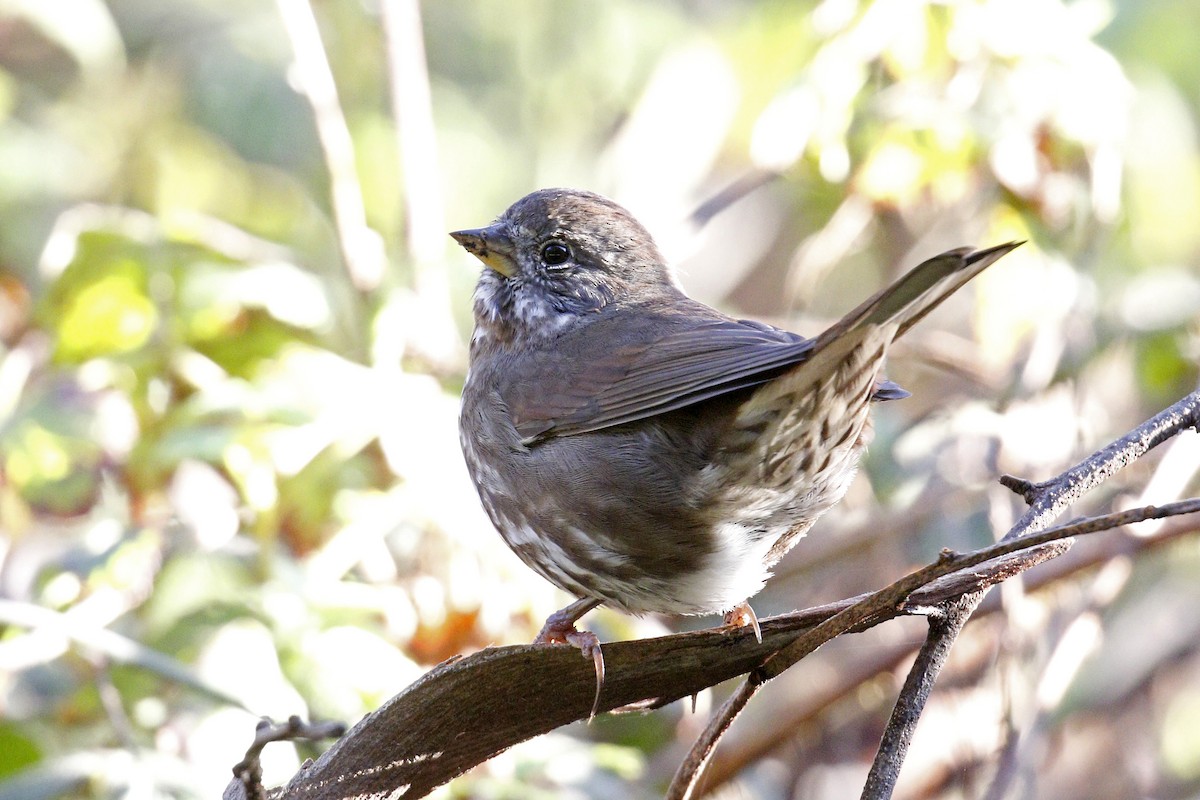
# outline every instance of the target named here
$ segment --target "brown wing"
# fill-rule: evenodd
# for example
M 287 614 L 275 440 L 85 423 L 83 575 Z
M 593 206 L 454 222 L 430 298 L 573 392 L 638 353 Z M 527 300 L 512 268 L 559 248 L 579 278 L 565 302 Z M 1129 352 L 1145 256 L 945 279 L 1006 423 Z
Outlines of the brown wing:
M 508 374 L 502 394 L 514 424 L 526 444 L 551 436 L 573 435 L 646 418 L 740 389 L 760 385 L 807 357 L 813 342 L 798 335 L 758 323 L 717 317 L 715 312 L 703 307 L 708 316 L 626 310 L 612 318 L 596 320 L 577 334 L 563 337 L 557 346 L 536 358 L 523 358 L 520 374 Z
M 929 259 L 859 306 L 814 341 L 759 323 L 730 319 L 703 305 L 687 300 L 666 310 L 622 309 L 561 338 L 559 346 L 522 359 L 502 379 L 506 386 L 501 392 L 517 429 L 526 445 L 550 436 L 574 435 L 642 419 L 745 388 L 761 385 L 826 348 L 822 361 L 837 360 L 841 351 L 837 344 L 848 332 L 861 328 L 895 324 L 894 339 L 986 267 L 1020 244 L 1011 243 L 976 252 L 961 248 Z M 897 399 L 908 394 L 893 383 L 877 381 L 873 400 Z

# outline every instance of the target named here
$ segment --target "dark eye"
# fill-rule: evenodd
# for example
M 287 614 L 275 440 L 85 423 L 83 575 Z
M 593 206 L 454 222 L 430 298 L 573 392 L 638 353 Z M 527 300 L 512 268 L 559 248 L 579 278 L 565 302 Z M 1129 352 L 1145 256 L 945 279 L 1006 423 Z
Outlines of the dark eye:
M 542 259 L 546 265 L 553 267 L 565 264 L 570 258 L 571 254 L 569 249 L 564 243 L 553 241 L 546 244 L 542 247 L 541 254 Z

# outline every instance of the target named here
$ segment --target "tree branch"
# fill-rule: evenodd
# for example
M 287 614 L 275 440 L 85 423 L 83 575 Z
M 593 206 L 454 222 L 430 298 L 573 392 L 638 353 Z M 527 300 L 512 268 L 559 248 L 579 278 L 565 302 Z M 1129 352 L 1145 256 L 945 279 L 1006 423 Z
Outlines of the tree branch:
M 526 645 L 488 649 L 441 664 L 365 719 L 283 788 L 270 792 L 272 798 L 329 798 L 403 791 L 406 798 L 418 797 L 516 743 L 588 716 L 595 684 L 593 668 L 573 648 Z M 646 640 L 604 644 L 608 674 L 601 699 L 602 711 L 657 708 L 739 675 L 750 674 L 743 688 L 730 702 L 731 713 L 716 714 L 702 740 L 714 746 L 739 709 L 760 686 L 836 635 L 863 630 L 905 613 L 922 613 L 983 592 L 986 588 L 1066 551 L 1070 538 L 1137 522 L 1199 512 L 1200 498 L 1109 514 L 1005 540 L 963 555 L 945 551 L 938 560 L 869 595 L 762 620 L 762 644 L 746 629 L 718 628 Z M 1031 488 L 1034 505 L 1013 530 L 1033 531 L 1098 481 L 1079 472 L 1086 464 L 1110 473 L 1184 427 L 1195 427 L 1200 397 L 1194 394 L 1057 479 Z M 698 745 L 667 796 L 688 797 L 694 792 L 712 748 Z M 907 743 L 886 746 L 890 766 L 879 786 L 895 779 Z M 929 648 L 948 648 L 955 625 L 931 632 Z M 932 682 L 918 675 L 912 683 Z
M 594 686 L 593 668 L 573 648 L 526 645 L 488 649 L 443 663 L 363 720 L 285 788 L 269 794 L 275 798 L 330 798 L 391 791 L 407 785 L 406 798 L 418 797 L 518 742 L 589 716 Z M 728 679 L 768 665 L 804 637 L 835 620 L 856 619 L 858 631 L 916 609 L 943 604 L 965 593 L 976 592 L 1065 551 L 1064 538 L 1104 529 L 1103 517 L 1048 531 L 1024 541 L 999 543 L 965 555 L 947 553 L 939 560 L 878 593 L 762 620 L 763 642 L 758 644 L 749 630 L 724 628 L 604 645 L 608 674 L 601 702 L 602 710 L 644 709 L 673 702 Z M 1109 515 L 1109 525 L 1200 510 L 1200 500 Z M 547 702 L 546 686 L 554 687 L 554 702 Z M 847 631 L 839 621 L 831 628 Z
M 940 575 L 948 565 L 960 570 L 969 565 L 957 563 L 1017 543 L 1029 544 L 1063 537 L 1043 538 L 1065 530 L 1060 527 L 1036 534 L 1079 497 L 1161 442 L 1200 422 L 1200 392 L 1192 393 L 1120 439 L 1043 485 L 1005 476 L 1001 482 L 1018 491 L 1033 505 L 998 544 L 963 557 L 944 551 L 940 561 L 916 571 L 804 633 L 748 678 L 743 686 L 716 712 L 673 778 L 666 797 L 681 800 L 693 796 L 718 741 L 759 688 L 833 637 L 861 625 L 893 604 L 899 605 L 915 588 Z M 933 670 L 930 675 L 910 675 L 894 709 L 892 719 L 884 736 L 900 737 L 882 742 L 871 771 L 871 784 L 879 793 L 864 793 L 863 798 L 889 798 L 906 753 L 911 730 L 905 719 L 919 717 L 941 661 L 929 659 L 915 663 L 912 671 Z M 963 595 L 953 613 L 962 623 L 944 628 L 931 628 L 930 636 L 947 640 L 926 643 L 931 650 L 948 652 L 960 630 L 983 597 L 983 592 Z M 1080 535 L 1141 520 L 1124 512 L 1066 526 Z M 1141 513 L 1156 513 L 1158 509 L 1147 507 Z
M 730 780 L 748 765 L 761 759 L 792 737 L 796 731 L 811 723 L 836 703 L 851 694 L 861 684 L 882 673 L 893 671 L 917 650 L 902 642 L 868 653 L 861 653 L 851 662 L 839 665 L 836 681 L 818 694 L 790 698 L 762 728 L 748 734 L 736 748 L 727 747 L 720 749 L 707 771 L 702 785 L 703 793 L 709 793 Z M 1078 542 L 1063 556 L 1043 564 L 1035 571 L 1022 576 L 1026 592 L 1031 594 L 1101 565 L 1117 557 L 1135 558 L 1200 532 L 1200 519 L 1192 515 L 1175 518 L 1152 536 L 1111 535 Z M 971 618 L 975 619 L 1002 611 L 998 595 L 989 593 Z
M 1200 392 L 1194 392 L 1106 447 L 1050 481 L 1038 484 L 1006 475 L 1000 479 L 1001 483 L 1023 497 L 1031 506 L 1003 538 L 1002 542 L 1027 541 L 1038 537 L 1031 532 L 1043 529 L 1076 500 L 1154 447 L 1188 428 L 1196 429 L 1200 420 Z M 931 620 L 929 636 L 898 697 L 862 794 L 863 800 L 886 800 L 891 797 L 918 719 L 923 711 L 933 685 L 955 640 L 985 595 L 983 591 L 965 596 L 944 608 L 947 625 Z M 1080 533 L 1093 532 L 1086 522 L 1079 524 Z M 1108 515 L 1107 519 L 1119 519 L 1118 515 Z M 1089 521 L 1094 524 L 1105 518 Z
M 948 659 L 951 647 L 976 607 L 981 593 L 972 593 L 948 604 L 937 612 L 929 615 L 929 629 L 927 637 L 910 670 L 900 694 L 907 702 L 896 704 L 863 788 L 862 798 L 890 797 L 893 791 L 918 722 L 930 695 L 935 681 Z
M 261 753 L 265 746 L 273 742 L 302 740 L 315 741 L 343 736 L 346 726 L 336 722 L 306 723 L 297 716 L 292 716 L 285 723 L 275 724 L 266 719 L 260 720 L 257 726 L 254 739 L 243 760 L 233 767 L 234 779 L 223 793 L 223 800 L 264 800 L 266 793 L 261 783 L 262 776 Z
M 1043 529 L 1070 505 L 1124 467 L 1132 463 L 1154 447 L 1188 429 L 1200 431 L 1200 392 L 1193 392 L 1132 431 L 1050 481 L 1035 483 L 1005 475 L 999 481 L 1023 497 L 1030 507 L 1006 535 L 1005 539 L 1022 536 L 1031 531 Z

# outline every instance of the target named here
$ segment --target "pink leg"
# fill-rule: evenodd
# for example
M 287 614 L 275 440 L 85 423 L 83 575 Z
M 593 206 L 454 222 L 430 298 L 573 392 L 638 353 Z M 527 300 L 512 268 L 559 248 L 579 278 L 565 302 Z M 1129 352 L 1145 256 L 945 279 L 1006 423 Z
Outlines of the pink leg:
M 605 675 L 604 661 L 600 643 L 595 634 L 589 631 L 580 631 L 574 626 L 578 619 L 599 605 L 602 601 L 592 598 L 582 598 L 549 616 L 542 629 L 534 640 L 534 644 L 567 644 L 579 649 L 584 657 L 592 660 L 596 676 L 596 690 L 589 721 L 598 713 L 602 687 Z
M 758 642 L 762 643 L 762 636 L 760 624 L 754 611 L 748 601 L 744 601 L 725 614 L 724 619 L 724 624 L 752 628 Z

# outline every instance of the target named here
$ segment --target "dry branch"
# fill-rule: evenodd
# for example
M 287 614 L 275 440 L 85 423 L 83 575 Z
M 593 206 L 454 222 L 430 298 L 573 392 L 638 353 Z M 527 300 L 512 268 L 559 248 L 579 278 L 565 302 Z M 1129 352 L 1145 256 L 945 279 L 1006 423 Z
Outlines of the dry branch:
M 1070 538 L 1137 522 L 1199 512 L 1200 499 L 1110 514 L 1036 532 L 1080 496 L 1124 465 L 1181 430 L 1195 427 L 1200 416 L 1200 396 L 1197 392 L 1052 481 L 1037 485 L 1011 480 L 1034 505 L 1003 541 L 963 555 L 944 551 L 940 559 L 875 593 L 762 621 L 762 644 L 748 630 L 719 628 L 652 639 L 604 644 L 608 672 L 599 706 L 605 711 L 659 707 L 740 675 L 750 675 L 732 704 L 745 703 L 758 687 L 834 636 L 867 628 L 906 613 L 935 613 L 967 598 L 980 598 L 986 588 L 1067 551 Z M 595 682 L 592 667 L 574 648 L 525 645 L 488 649 L 443 663 L 363 720 L 316 761 L 306 766 L 287 786 L 269 793 L 272 798 L 337 798 L 366 795 L 418 797 L 515 744 L 589 715 Z M 678 776 L 669 796 L 689 797 L 699 783 L 701 768 L 735 713 L 718 713 Z M 888 765 L 879 784 L 866 796 L 887 796 L 906 751 L 903 741 L 883 746 Z M 903 711 L 915 720 L 922 706 L 911 699 L 926 694 L 935 672 L 919 662 L 912 697 L 902 696 Z M 958 626 L 938 624 L 926 645 L 946 651 Z

